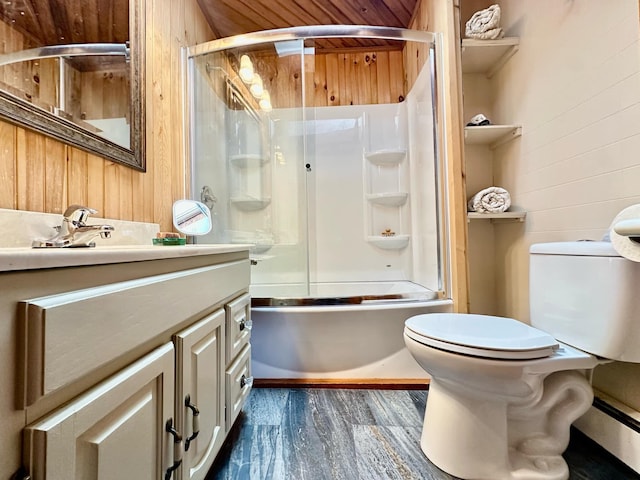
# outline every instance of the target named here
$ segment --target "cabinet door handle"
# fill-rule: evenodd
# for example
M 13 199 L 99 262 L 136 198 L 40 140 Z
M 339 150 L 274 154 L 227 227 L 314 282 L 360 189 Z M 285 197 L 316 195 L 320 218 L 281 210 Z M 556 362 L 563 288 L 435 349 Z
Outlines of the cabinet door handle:
M 199 432 L 199 415 L 200 413 L 196 405 L 191 403 L 190 395 L 188 393 L 185 399 L 185 406 L 192 411 L 192 434 L 185 439 L 185 452 L 188 451 L 191 442 L 198 436 Z
M 172 435 L 174 444 L 173 461 L 173 465 L 166 470 L 164 480 L 170 480 L 174 471 L 178 469 L 182 462 L 180 445 L 182 441 L 182 437 L 179 433 L 173 426 L 173 419 L 171 418 L 167 420 L 165 427 L 166 432 Z
M 244 388 L 246 386 L 251 387 L 253 383 L 253 377 L 247 377 L 244 375 L 243 374 L 240 380 L 240 384 L 241 388 Z
M 252 329 L 252 320 L 248 320 L 244 319 L 240 322 L 239 326 L 239 330 L 242 331 L 246 329 L 249 331 L 253 330 Z

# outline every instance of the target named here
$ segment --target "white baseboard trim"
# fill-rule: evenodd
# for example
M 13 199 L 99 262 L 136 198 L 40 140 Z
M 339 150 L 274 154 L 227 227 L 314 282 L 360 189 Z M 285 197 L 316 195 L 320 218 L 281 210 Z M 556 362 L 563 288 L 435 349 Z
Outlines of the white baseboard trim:
M 634 422 L 635 415 L 627 415 L 628 406 L 616 405 L 616 401 L 609 398 L 604 401 L 599 397 L 589 411 L 574 423 L 575 427 L 636 472 L 640 473 L 640 432 Z M 629 422 L 624 422 L 625 418 L 629 418 Z M 607 408 L 602 408 L 603 404 Z

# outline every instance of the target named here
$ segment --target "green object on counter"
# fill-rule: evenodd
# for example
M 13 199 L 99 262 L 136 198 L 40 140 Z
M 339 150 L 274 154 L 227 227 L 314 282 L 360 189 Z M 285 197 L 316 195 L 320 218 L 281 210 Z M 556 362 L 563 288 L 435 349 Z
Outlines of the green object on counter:
M 160 246 L 177 246 L 186 245 L 186 238 L 152 238 L 153 245 Z

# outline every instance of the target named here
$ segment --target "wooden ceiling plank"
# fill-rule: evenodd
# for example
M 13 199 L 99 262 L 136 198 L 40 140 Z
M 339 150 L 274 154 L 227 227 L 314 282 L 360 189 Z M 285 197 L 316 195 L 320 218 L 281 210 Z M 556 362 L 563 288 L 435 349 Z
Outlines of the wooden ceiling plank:
M 384 2 L 388 9 L 396 14 L 401 21 L 402 27 L 407 28 L 412 17 L 414 8 L 417 3 L 415 0 L 380 0 Z
M 224 0 L 222 1 L 236 11 L 238 16 L 246 20 L 254 18 L 259 20 L 256 23 L 260 26 L 259 30 L 263 30 L 277 28 L 281 28 L 286 26 L 286 22 L 275 12 L 261 4 L 261 2 L 253 0 Z
M 85 32 L 86 36 L 85 41 L 88 43 L 95 43 L 99 42 L 98 33 L 98 26 L 99 22 L 98 15 L 98 6 L 96 0 L 84 0 L 82 3 L 82 12 L 85 24 Z
M 331 24 L 330 19 L 322 10 L 313 8 L 313 6 L 307 2 L 301 2 L 297 0 L 293 2 L 290 0 L 275 0 L 275 2 L 279 8 L 287 12 L 290 26 L 319 25 Z M 324 39 L 324 43 L 336 47 L 340 46 L 341 44 L 340 40 L 334 39 Z M 309 9 L 305 8 L 308 6 L 312 7 Z M 304 3 L 304 5 L 300 5 L 300 3 Z
M 111 0 L 98 0 L 97 9 L 97 14 L 99 19 L 98 26 L 98 37 L 100 42 L 104 42 L 113 37 L 113 12 L 111 4 Z
M 47 36 L 52 39 L 46 44 L 50 45 L 63 44 L 71 43 L 72 35 L 71 30 L 66 13 L 66 8 L 63 0 L 49 0 L 49 9 L 53 20 L 54 30 L 50 32 L 46 32 Z
M 114 23 L 113 28 L 113 36 L 112 41 L 115 43 L 124 43 L 129 40 L 130 36 L 129 25 L 129 0 L 114 0 L 113 4 L 114 6 L 114 12 L 113 19 Z
M 66 8 L 66 12 L 67 22 L 69 26 L 69 34 L 68 43 L 82 43 L 86 37 L 84 22 L 84 16 L 82 10 L 82 0 L 66 0 L 65 4 Z

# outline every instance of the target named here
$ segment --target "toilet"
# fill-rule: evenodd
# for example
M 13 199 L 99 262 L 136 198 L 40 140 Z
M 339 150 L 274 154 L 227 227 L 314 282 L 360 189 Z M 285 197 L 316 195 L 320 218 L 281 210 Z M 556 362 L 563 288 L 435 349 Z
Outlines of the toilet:
M 515 319 L 471 314 L 439 313 L 418 315 L 405 320 L 404 343 L 418 363 L 431 377 L 420 446 L 429 460 L 445 472 L 463 479 L 486 480 L 560 480 L 569 478 L 568 467 L 561 455 L 568 446 L 571 423 L 590 408 L 593 396 L 590 380 L 592 370 L 599 364 L 613 360 L 640 363 L 640 297 L 635 293 L 640 281 L 640 265 L 619 256 L 609 242 L 583 242 L 538 243 L 530 248 L 530 326 Z

